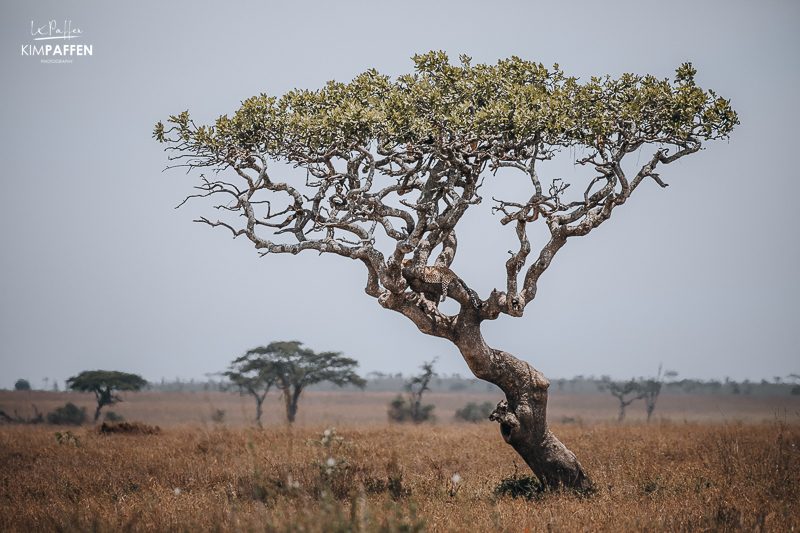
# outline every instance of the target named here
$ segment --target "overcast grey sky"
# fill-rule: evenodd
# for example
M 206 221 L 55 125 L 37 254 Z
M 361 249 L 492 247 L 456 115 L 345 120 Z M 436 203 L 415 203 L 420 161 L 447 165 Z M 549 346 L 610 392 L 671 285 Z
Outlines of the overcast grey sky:
M 695 64 L 698 85 L 731 99 L 742 121 L 729 141 L 706 143 L 706 150 L 660 170 L 668 189 L 645 182 L 614 217 L 587 237 L 569 241 L 540 281 L 537 297 L 520 320 L 505 316 L 483 328 L 489 343 L 523 358 L 551 378 L 608 374 L 616 378 L 655 374 L 660 362 L 683 377 L 757 379 L 800 373 L 800 285 L 797 278 L 800 244 L 796 213 L 800 187 L 795 161 L 800 77 L 800 5 L 796 1 L 548 2 L 236 2 L 85 2 L 43 0 L 0 3 L 0 185 L 0 387 L 10 388 L 21 377 L 40 387 L 44 377 L 61 381 L 83 370 L 103 368 L 139 373 L 149 380 L 202 378 L 221 369 L 249 348 L 275 340 L 299 339 L 315 350 L 338 350 L 361 361 L 360 370 L 410 373 L 435 356 L 439 372 L 470 374 L 456 349 L 446 341 L 423 336 L 401 315 L 385 310 L 363 292 L 366 276 L 363 265 L 340 258 L 309 255 L 260 257 L 248 242 L 190 221 L 209 212 L 201 202 L 176 209 L 198 177 L 164 169 L 167 157 L 150 135 L 156 122 L 187 109 L 201 123 L 235 111 L 242 100 L 262 92 L 278 96 L 294 88 L 317 88 L 329 80 L 347 81 L 369 67 L 394 77 L 412 71 L 412 55 L 436 49 L 490 63 L 513 55 L 562 68 L 566 74 L 582 77 L 634 73 L 670 77 L 684 60 Z M 491 216 L 489 201 L 470 212 L 469 231 L 460 233 L 456 270 L 484 299 L 493 287 L 504 287 L 504 262 L 515 235 Z M 92 45 L 92 56 L 66 56 L 70 64 L 45 63 L 22 52 L 34 42 L 31 30 L 52 22 L 82 32 L 68 44 Z M 575 172 L 569 152 L 539 172 L 569 181 Z

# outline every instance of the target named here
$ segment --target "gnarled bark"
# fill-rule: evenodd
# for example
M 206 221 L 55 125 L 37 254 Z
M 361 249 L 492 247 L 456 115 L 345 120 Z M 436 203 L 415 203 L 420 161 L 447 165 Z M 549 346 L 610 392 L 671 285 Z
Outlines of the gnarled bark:
M 507 397 L 499 403 L 489 419 L 500 423 L 501 433 L 506 443 L 513 447 L 544 485 L 551 488 L 565 487 L 583 489 L 589 488 L 591 484 L 589 477 L 573 453 L 566 448 L 548 428 L 546 416 L 549 382 L 542 373 L 536 370 L 529 364 L 505 352 L 489 348 L 481 336 L 479 324 L 465 316 L 459 329 L 456 344 L 475 375 L 500 387 Z
M 587 490 L 591 485 L 590 478 L 574 455 L 548 428 L 546 417 L 549 381 L 529 364 L 503 351 L 490 348 L 481 335 L 482 310 L 475 310 L 465 290 L 457 284 L 452 284 L 452 296 L 461 303 L 461 312 L 454 318 L 438 313 L 436 292 L 438 287 L 413 277 L 413 271 L 405 270 L 411 290 L 394 300 L 397 304 L 394 309 L 409 317 L 424 333 L 449 339 L 456 345 L 475 376 L 498 386 L 507 398 L 498 404 L 490 419 L 499 422 L 503 438 L 523 459 L 543 485 L 553 489 L 563 487 Z M 431 300 L 425 294 L 434 294 Z

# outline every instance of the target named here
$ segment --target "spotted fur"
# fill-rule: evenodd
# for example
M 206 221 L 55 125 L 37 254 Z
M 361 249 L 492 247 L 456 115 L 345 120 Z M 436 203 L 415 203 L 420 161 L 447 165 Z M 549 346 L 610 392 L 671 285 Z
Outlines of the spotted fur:
M 468 294 L 473 305 L 477 309 L 481 308 L 481 305 L 478 301 L 474 293 L 466 284 L 463 280 L 456 275 L 453 271 L 446 267 L 440 266 L 425 266 L 421 278 L 424 282 L 432 284 L 441 284 L 442 293 L 441 302 L 444 302 L 447 296 L 448 288 L 451 282 L 456 281 L 461 284 Z M 403 266 L 406 267 L 410 260 L 407 259 L 403 261 Z

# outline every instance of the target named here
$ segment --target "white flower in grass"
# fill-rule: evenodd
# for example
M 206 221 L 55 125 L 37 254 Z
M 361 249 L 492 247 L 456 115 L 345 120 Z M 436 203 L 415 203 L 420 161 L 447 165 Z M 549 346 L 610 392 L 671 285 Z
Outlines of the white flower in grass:
M 330 468 L 331 467 L 335 466 L 335 461 L 332 457 L 327 460 L 327 464 Z
M 174 492 L 175 495 L 179 495 L 181 492 L 182 491 L 178 488 L 175 488 L 173 492 Z
M 330 429 L 326 429 L 323 434 L 325 436 L 330 436 L 331 432 L 331 430 Z
M 461 476 L 458 474 L 454 474 L 452 478 L 452 481 L 455 483 L 459 483 L 461 479 Z

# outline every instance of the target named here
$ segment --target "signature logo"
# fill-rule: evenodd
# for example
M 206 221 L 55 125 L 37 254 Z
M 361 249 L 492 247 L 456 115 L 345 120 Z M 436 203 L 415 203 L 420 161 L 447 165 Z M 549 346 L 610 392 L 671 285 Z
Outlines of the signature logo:
M 31 35 L 34 37 L 34 41 L 56 39 L 73 39 L 81 36 L 82 31 L 77 28 L 72 30 L 72 21 L 64 21 L 64 25 L 60 28 L 55 20 L 51 20 L 47 24 L 35 28 L 33 20 L 31 23 Z
M 82 44 L 41 44 L 21 44 L 21 56 L 43 56 L 49 59 L 41 59 L 41 63 L 72 63 L 73 59 L 64 59 L 64 56 L 93 56 L 93 46 Z M 73 27 L 71 20 L 65 20 L 61 26 L 55 19 L 39 26 L 31 20 L 30 34 L 34 41 L 47 41 L 52 40 L 69 41 L 83 37 L 81 28 Z

